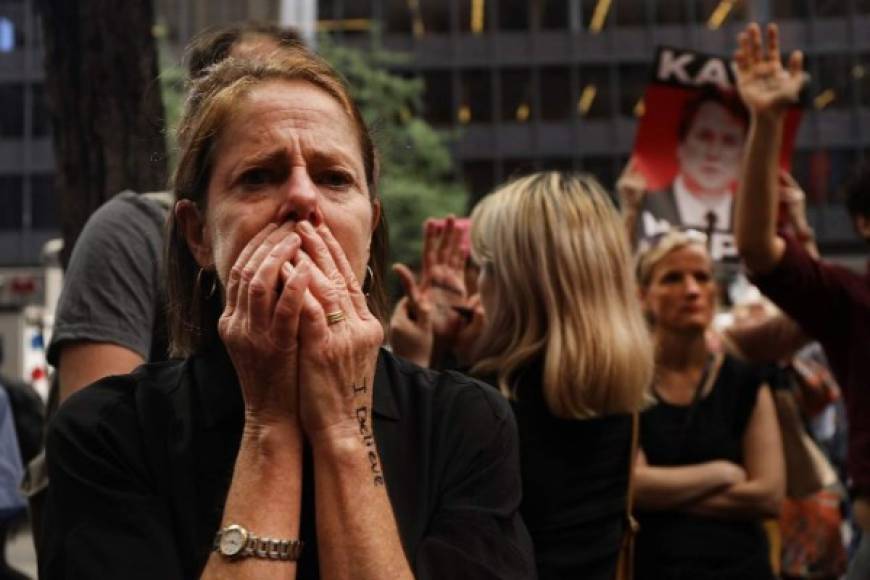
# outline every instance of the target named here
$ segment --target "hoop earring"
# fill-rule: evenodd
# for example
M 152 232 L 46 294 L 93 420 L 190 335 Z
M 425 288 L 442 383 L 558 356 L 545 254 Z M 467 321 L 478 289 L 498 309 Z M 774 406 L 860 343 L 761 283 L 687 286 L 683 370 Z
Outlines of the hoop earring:
M 366 276 L 364 280 L 362 289 L 365 296 L 368 297 L 370 293 L 372 284 L 374 283 L 374 273 L 371 266 L 367 265 L 366 270 Z
M 205 297 L 206 301 L 210 299 L 214 296 L 217 286 L 217 276 L 213 275 L 211 287 Z M 204 268 L 200 268 L 197 273 L 196 279 L 196 283 L 197 289 L 202 289 L 202 281 L 203 273 L 205 272 Z M 207 272 L 211 274 L 211 270 Z

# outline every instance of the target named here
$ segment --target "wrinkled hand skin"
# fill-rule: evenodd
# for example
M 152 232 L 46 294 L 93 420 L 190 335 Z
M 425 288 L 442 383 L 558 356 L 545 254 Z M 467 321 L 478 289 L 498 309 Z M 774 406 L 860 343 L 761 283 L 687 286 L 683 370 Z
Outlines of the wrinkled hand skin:
M 311 274 L 304 268 L 289 271 L 287 264 L 297 258 L 301 242 L 291 223 L 280 226 L 269 224 L 252 239 L 242 251 L 228 274 L 225 307 L 218 324 L 218 331 L 238 374 L 249 422 L 263 424 L 298 420 L 298 328 L 304 293 Z
M 369 310 L 362 288 L 341 247 L 325 223 L 315 228 L 307 222 L 301 222 L 298 228 L 303 247 L 297 256 L 297 267 L 310 262 L 312 273 L 308 290 L 305 294 L 299 326 L 299 384 L 300 418 L 303 429 L 313 443 L 324 438 L 359 438 L 358 412 L 364 407 L 368 413 L 372 405 L 373 382 L 378 350 L 383 341 L 383 327 Z M 340 312 L 344 314 L 343 320 L 329 325 L 326 314 Z

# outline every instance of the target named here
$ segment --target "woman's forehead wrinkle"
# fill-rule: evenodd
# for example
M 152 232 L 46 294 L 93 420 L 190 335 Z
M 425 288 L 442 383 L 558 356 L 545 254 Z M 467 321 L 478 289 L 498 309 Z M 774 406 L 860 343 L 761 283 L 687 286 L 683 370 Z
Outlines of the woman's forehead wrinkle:
M 287 155 L 292 155 L 299 151 L 306 158 L 311 158 L 320 162 L 329 159 L 339 159 L 350 163 L 359 164 L 361 156 L 358 145 L 349 126 L 342 127 L 343 123 L 319 107 L 282 107 L 277 109 L 255 110 L 249 114 L 240 116 L 232 125 L 227 133 L 225 141 L 229 147 L 236 149 L 242 162 L 247 160 L 270 156 L 278 145 Z

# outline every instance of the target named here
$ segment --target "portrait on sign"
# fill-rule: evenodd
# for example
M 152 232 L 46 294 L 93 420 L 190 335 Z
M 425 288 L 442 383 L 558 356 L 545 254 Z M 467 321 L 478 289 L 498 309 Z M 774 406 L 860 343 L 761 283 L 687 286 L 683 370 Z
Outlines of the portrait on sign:
M 707 234 L 710 252 L 717 262 L 737 262 L 737 254 L 733 234 L 733 198 L 737 187 L 744 146 L 749 128 L 749 116 L 735 88 L 733 73 L 726 59 L 685 50 L 663 47 L 658 49 L 652 79 L 644 94 L 644 113 L 638 126 L 633 153 L 633 164 L 643 176 L 648 192 L 637 222 L 637 238 L 641 244 L 673 228 L 698 230 Z M 799 120 L 799 110 L 796 106 L 788 115 L 780 164 L 787 170 Z

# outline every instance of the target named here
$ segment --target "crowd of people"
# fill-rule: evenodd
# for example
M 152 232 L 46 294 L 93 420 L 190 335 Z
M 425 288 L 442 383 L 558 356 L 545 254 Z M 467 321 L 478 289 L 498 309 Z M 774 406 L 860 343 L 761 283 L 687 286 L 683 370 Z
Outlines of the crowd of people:
M 48 357 L 57 366 L 55 403 L 44 456 L 31 463 L 29 487 L 41 578 L 172 578 L 671 579 L 870 578 L 870 367 L 870 280 L 819 258 L 802 208 L 800 187 L 778 167 L 784 116 L 806 80 L 799 51 L 782 64 L 777 28 L 752 25 L 740 34 L 734 60 L 738 92 L 727 102 L 744 149 L 735 201 L 724 210 L 748 278 L 728 324 L 709 236 L 690 227 L 666 230 L 637 243 L 639 210 L 665 195 L 694 195 L 715 189 L 717 208 L 729 183 L 701 184 L 704 171 L 679 178 L 674 192 L 646 192 L 630 166 L 617 188 L 621 209 L 593 176 L 546 171 L 510 180 L 482 199 L 467 218 L 431 219 L 424 226 L 424 247 L 417 273 L 402 263 L 393 267 L 405 292 L 391 308 L 386 295 L 387 240 L 374 141 L 342 78 L 291 32 L 268 26 L 237 26 L 202 35 L 189 50 L 190 91 L 179 130 L 179 160 L 170 195 L 121 193 L 93 216 L 73 252 Z M 870 243 L 870 166 L 848 186 L 849 208 L 859 234 Z M 691 123 L 681 129 L 680 142 L 698 139 L 691 155 L 734 157 L 733 147 L 708 146 Z M 840 522 L 855 523 L 849 570 Z M 845 415 L 849 426 L 845 454 L 833 442 Z M 708 99 L 696 104 L 698 119 L 722 105 Z

